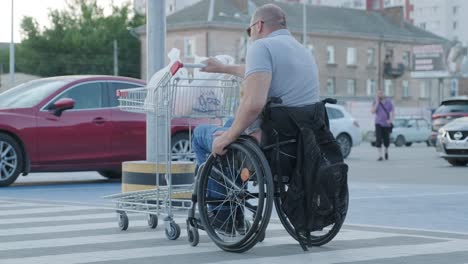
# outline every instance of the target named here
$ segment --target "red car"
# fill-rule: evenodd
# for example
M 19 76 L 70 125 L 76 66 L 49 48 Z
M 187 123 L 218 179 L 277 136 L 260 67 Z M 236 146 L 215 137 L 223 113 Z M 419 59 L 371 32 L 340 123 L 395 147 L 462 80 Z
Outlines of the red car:
M 12 184 L 21 173 L 25 175 L 32 172 L 98 171 L 103 177 L 116 178 L 121 176 L 121 165 L 122 161 L 145 160 L 146 152 L 146 117 L 144 113 L 134 113 L 121 111 L 118 107 L 117 90 L 145 86 L 143 81 L 131 78 L 107 76 L 62 76 L 64 77 L 45 78 L 25 83 L 0 94 L 0 187 Z M 204 120 L 172 119 L 172 150 L 181 159 L 194 159 L 194 155 L 190 152 L 189 137 L 189 130 Z

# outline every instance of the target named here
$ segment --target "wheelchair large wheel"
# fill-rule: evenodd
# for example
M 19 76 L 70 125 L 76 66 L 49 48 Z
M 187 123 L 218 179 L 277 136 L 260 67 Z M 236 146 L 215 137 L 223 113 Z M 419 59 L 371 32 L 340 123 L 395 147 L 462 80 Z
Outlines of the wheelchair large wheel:
M 245 252 L 254 246 L 268 225 L 273 204 L 274 189 L 270 170 L 261 150 L 256 146 L 248 144 L 242 139 L 230 145 L 226 154 L 222 156 L 210 156 L 199 175 L 197 186 L 199 215 L 205 230 L 214 243 L 223 250 L 233 252 Z
M 316 246 L 321 246 L 326 244 L 332 240 L 336 236 L 340 230 L 345 220 L 348 208 L 349 198 L 349 194 L 348 189 L 345 190 L 347 199 L 346 206 L 343 210 L 343 213 L 338 221 L 324 228 L 320 231 L 311 232 L 310 235 L 309 247 Z M 282 200 L 279 194 L 280 185 L 276 185 L 276 193 L 274 202 L 276 211 L 280 220 L 282 224 L 285 228 L 288 233 L 296 240 L 298 240 L 297 235 L 294 228 L 285 214 L 281 208 Z M 283 192 L 287 192 L 287 186 L 283 184 L 284 189 Z

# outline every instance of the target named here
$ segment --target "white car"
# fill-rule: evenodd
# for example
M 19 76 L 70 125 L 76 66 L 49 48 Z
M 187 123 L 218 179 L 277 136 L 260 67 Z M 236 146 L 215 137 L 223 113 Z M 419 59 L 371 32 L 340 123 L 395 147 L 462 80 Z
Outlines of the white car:
M 427 120 L 422 117 L 410 117 L 412 116 L 405 117 L 401 116 L 395 118 L 393 123 L 394 127 L 392 132 L 390 136 L 390 142 L 394 143 L 396 147 L 400 147 L 405 146 L 410 147 L 414 143 L 425 143 L 430 146 L 429 140 L 431 135 L 431 125 Z M 375 143 L 376 140 L 374 131 L 369 131 L 367 137 L 373 147 Z
M 463 117 L 455 120 L 447 124 L 440 129 L 439 130 L 436 144 L 436 148 L 440 155 L 442 157 L 454 166 L 466 166 L 468 163 L 468 117 Z
M 348 157 L 350 153 L 353 146 L 357 146 L 362 142 L 362 137 L 361 130 L 358 123 L 342 106 L 333 104 L 326 104 L 327 111 L 330 122 L 330 129 L 332 133 L 335 137 L 337 141 L 341 148 L 344 158 Z

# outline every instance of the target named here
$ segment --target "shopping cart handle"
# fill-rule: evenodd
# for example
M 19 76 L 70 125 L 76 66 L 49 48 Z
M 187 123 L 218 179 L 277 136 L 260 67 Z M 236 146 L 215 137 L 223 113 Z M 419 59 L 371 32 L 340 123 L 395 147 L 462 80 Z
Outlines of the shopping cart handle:
M 183 63 L 179 61 L 176 61 L 171 67 L 170 71 L 172 76 L 176 74 L 180 68 L 202 68 L 206 66 L 206 64 L 198 63 Z

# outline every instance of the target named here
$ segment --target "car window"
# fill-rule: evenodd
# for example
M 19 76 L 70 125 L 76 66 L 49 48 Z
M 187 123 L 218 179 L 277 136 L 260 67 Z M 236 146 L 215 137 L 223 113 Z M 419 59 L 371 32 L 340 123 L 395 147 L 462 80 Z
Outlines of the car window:
M 42 79 L 40 80 L 36 80 L 25 83 L 10 89 L 0 94 L 0 108 L 23 108 L 32 107 L 36 105 L 68 82 L 68 80 Z
M 408 120 L 406 119 L 395 119 L 393 123 L 394 127 L 406 127 L 408 122 Z
M 420 128 L 428 128 L 429 126 L 429 124 L 426 120 L 422 119 L 418 119 L 417 121 L 419 129 Z
M 329 118 L 330 119 L 336 119 L 343 118 L 344 116 L 344 115 L 340 110 L 329 107 L 326 107 Z
M 143 87 L 143 85 L 141 84 L 136 83 L 116 82 L 109 82 L 109 92 L 108 94 L 109 98 L 108 107 L 115 107 L 119 106 L 118 98 L 117 98 L 116 94 L 117 90 L 122 89 L 126 89 L 139 87 Z
M 439 114 L 458 113 L 468 113 L 468 101 L 464 102 L 465 101 L 457 101 L 453 102 L 449 102 L 445 104 L 440 106 L 435 112 L 435 114 Z
M 416 126 L 416 120 L 415 119 L 412 119 L 408 120 L 408 127 L 410 127 L 415 128 Z
M 66 91 L 52 101 L 51 104 L 62 98 L 70 98 L 75 101 L 75 105 L 73 110 L 84 109 L 94 109 L 103 107 L 103 84 L 99 82 L 93 82 L 89 83 L 86 83 L 78 85 Z

